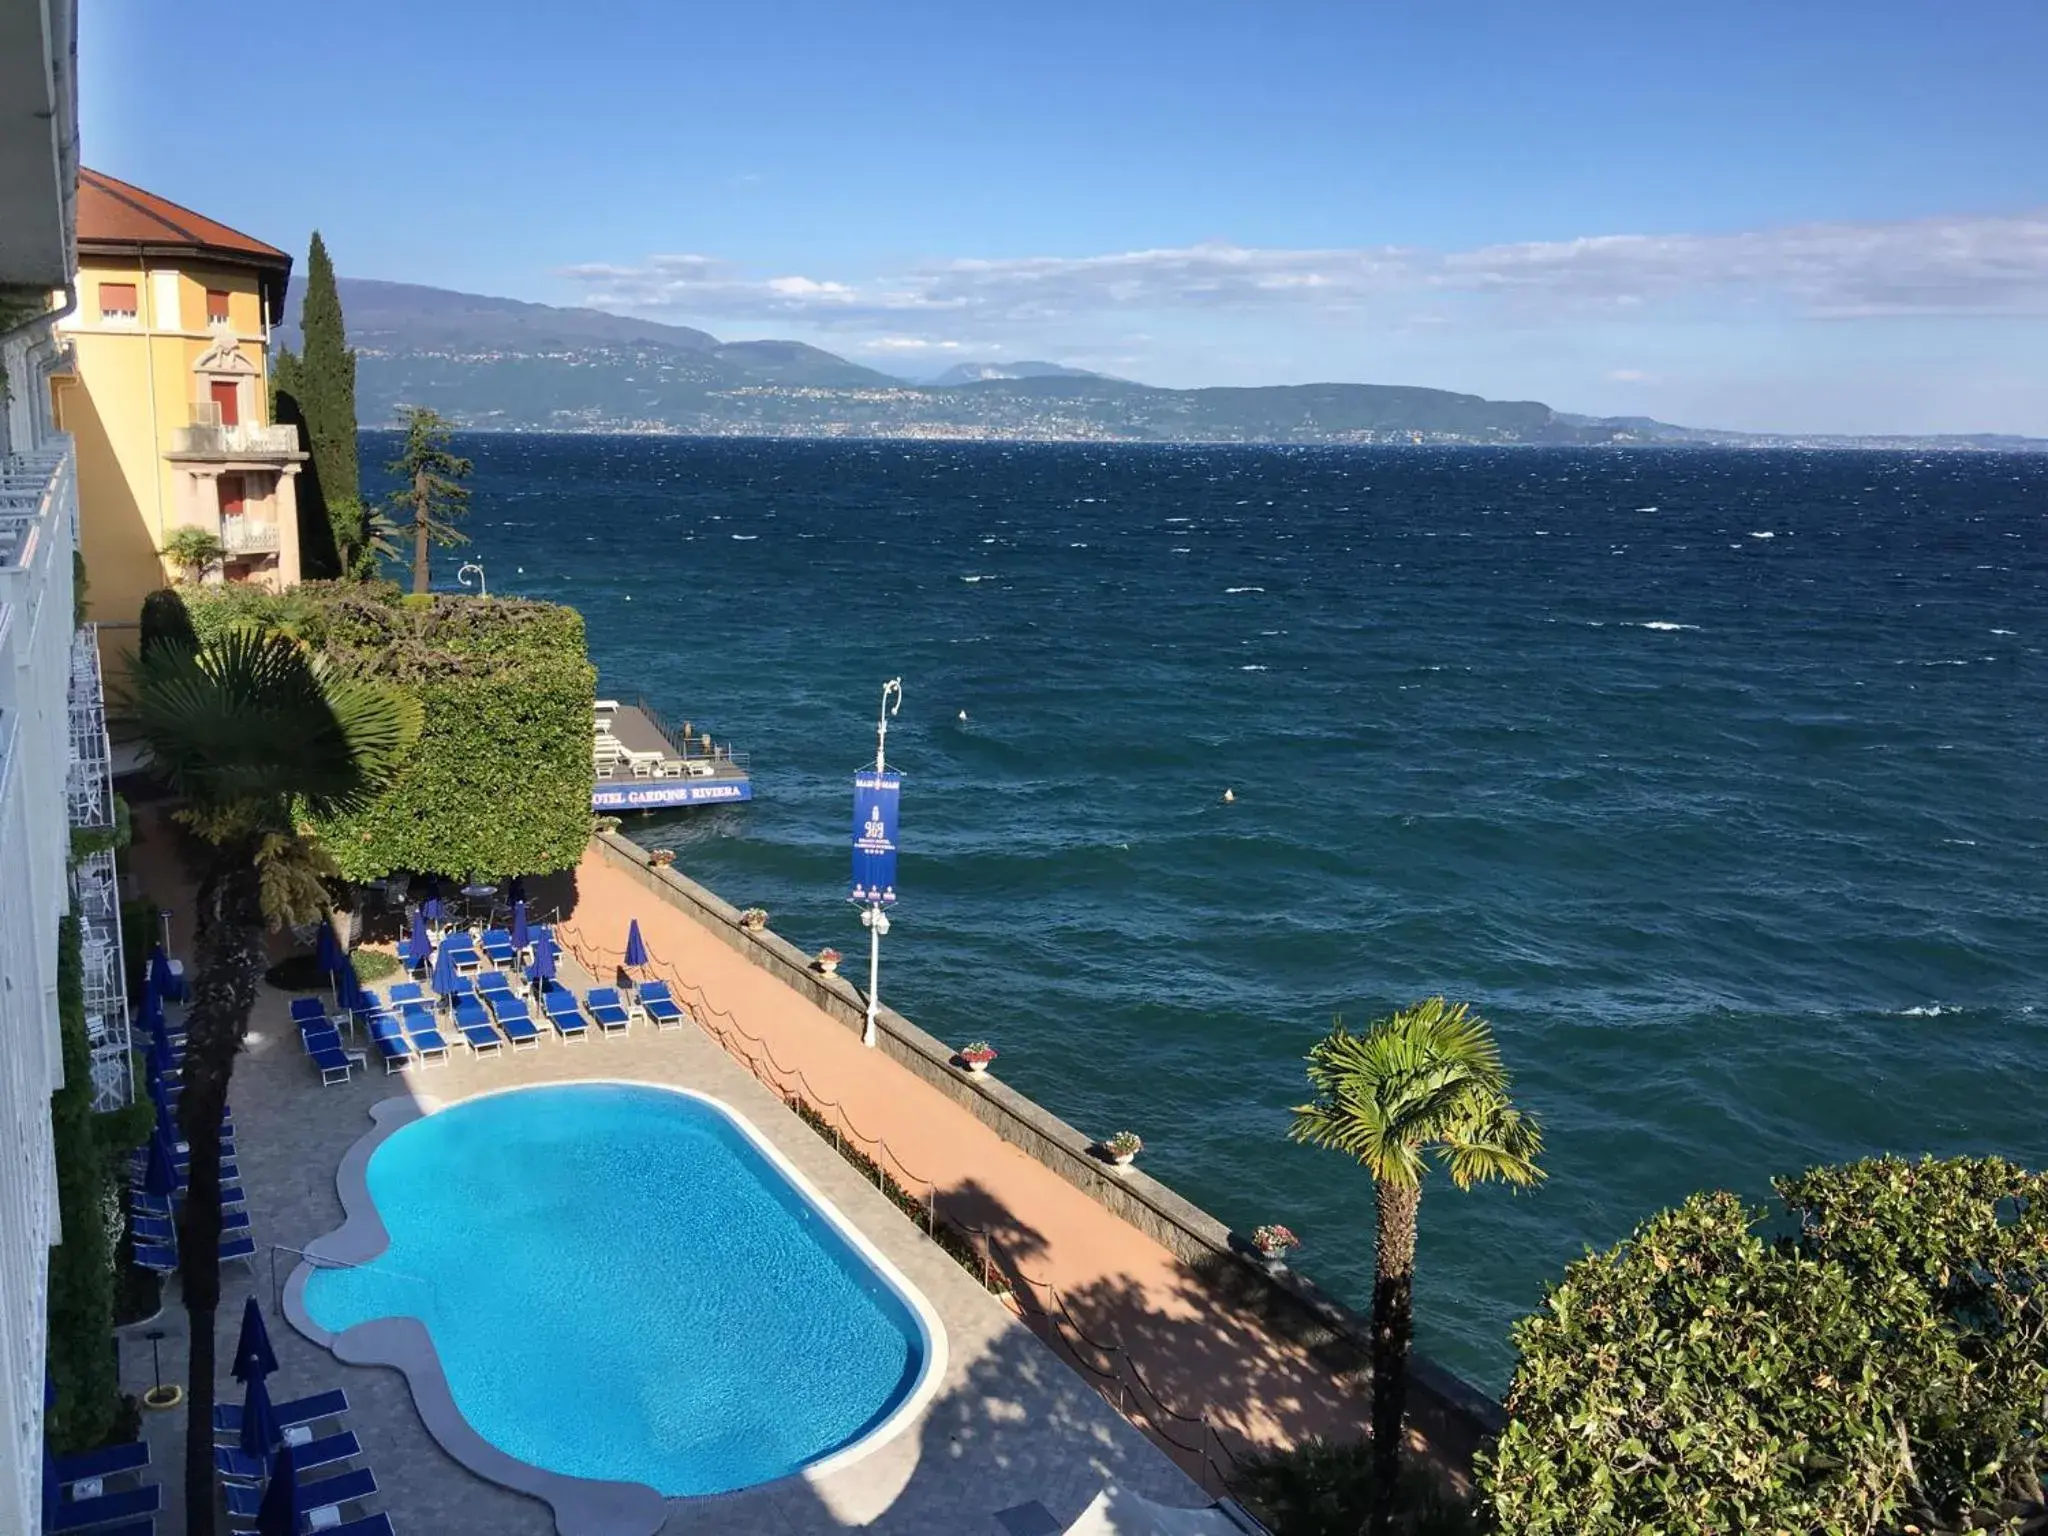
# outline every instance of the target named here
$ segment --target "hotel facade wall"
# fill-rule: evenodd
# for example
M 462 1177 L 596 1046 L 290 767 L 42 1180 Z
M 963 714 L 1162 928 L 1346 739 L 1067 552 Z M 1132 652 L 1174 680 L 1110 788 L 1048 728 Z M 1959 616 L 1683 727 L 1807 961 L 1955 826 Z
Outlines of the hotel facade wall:
M 1269 1271 L 1226 1224 L 1136 1167 L 1113 1175 L 1093 1153 L 1093 1139 L 996 1078 L 971 1076 L 952 1065 L 954 1050 L 885 1005 L 878 1009 L 878 1048 L 969 1111 L 1010 1142 L 1180 1257 L 1220 1293 L 1258 1312 L 1277 1333 L 1311 1349 L 1334 1370 L 1360 1370 L 1369 1363 L 1370 1321 L 1291 1270 Z M 671 868 L 652 868 L 642 850 L 620 834 L 600 833 L 596 841 L 611 862 L 857 1034 L 865 1027 L 865 1000 L 860 990 L 844 977 L 826 977 L 811 968 L 810 955 L 771 932 L 751 933 L 738 926 L 739 909 Z M 1409 1421 L 1442 1450 L 1463 1459 L 1498 1432 L 1505 1420 L 1498 1402 L 1422 1355 L 1412 1362 Z
M 70 439 L 49 429 L 46 376 L 53 354 L 47 333 L 9 341 L 3 355 L 11 390 L 4 458 L 0 458 L 0 1532 L 39 1529 L 48 1250 L 59 1239 L 49 1097 L 62 1081 L 56 989 L 58 922 L 66 908 L 69 843 L 66 786 L 69 746 L 67 690 L 73 622 L 73 557 L 77 525 L 76 464 Z

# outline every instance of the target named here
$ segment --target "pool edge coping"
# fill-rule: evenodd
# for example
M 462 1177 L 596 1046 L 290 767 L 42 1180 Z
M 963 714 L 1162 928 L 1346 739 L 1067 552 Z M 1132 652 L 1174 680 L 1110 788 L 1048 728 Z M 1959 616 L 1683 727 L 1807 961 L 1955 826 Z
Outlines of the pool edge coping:
M 382 1144 L 406 1126 L 461 1103 L 538 1089 L 588 1085 L 642 1088 L 700 1101 L 727 1119 L 896 1294 L 923 1333 L 924 1357 L 917 1379 L 881 1422 L 852 1442 L 778 1479 L 719 1493 L 675 1496 L 674 1502 L 698 1505 L 750 1495 L 795 1479 L 814 1482 L 852 1465 L 904 1433 L 935 1399 L 950 1358 L 944 1323 L 918 1286 L 740 1110 L 708 1092 L 642 1079 L 623 1077 L 505 1085 L 449 1101 L 426 1095 L 383 1099 L 368 1106 L 372 1127 L 348 1146 L 334 1176 L 345 1216 L 340 1226 L 308 1242 L 282 1288 L 282 1311 L 294 1330 L 347 1364 L 394 1368 L 405 1378 L 415 1407 L 430 1436 L 451 1458 L 478 1477 L 549 1504 L 560 1536 L 654 1536 L 666 1522 L 670 1497 L 644 1483 L 582 1478 L 543 1469 L 512 1456 L 483 1438 L 460 1412 L 425 1323 L 412 1316 L 374 1318 L 333 1335 L 311 1319 L 303 1294 L 318 1261 L 351 1266 L 370 1262 L 390 1248 L 389 1236 L 366 1184 L 369 1161 Z

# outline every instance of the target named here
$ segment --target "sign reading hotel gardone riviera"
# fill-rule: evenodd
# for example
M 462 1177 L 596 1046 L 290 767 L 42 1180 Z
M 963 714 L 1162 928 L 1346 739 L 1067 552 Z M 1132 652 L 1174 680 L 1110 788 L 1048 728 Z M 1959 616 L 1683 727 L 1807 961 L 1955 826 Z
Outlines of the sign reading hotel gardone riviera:
M 901 779 L 897 774 L 870 770 L 857 774 L 853 826 L 852 901 L 868 903 L 892 903 L 897 899 L 894 887 L 897 852 L 897 829 Z

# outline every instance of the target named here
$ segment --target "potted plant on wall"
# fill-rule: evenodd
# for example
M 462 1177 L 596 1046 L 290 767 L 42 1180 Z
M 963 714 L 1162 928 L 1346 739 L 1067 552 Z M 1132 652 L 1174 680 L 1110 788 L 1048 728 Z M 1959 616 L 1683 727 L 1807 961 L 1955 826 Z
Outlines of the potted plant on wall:
M 978 1076 L 985 1074 L 989 1065 L 999 1054 L 991 1044 L 984 1040 L 975 1040 L 962 1047 L 958 1053 L 958 1058 L 970 1073 Z
M 821 974 L 828 976 L 835 975 L 843 957 L 839 951 L 828 946 L 820 950 L 815 957 L 816 965 Z
M 1289 1253 L 1300 1246 L 1300 1240 L 1286 1225 L 1274 1223 L 1257 1226 L 1252 1235 L 1253 1245 L 1269 1267 L 1281 1267 Z
M 750 932 L 758 933 L 765 928 L 769 915 L 766 909 L 757 906 L 746 909 L 740 914 L 739 923 L 742 928 Z
M 648 855 L 648 864 L 654 868 L 665 868 L 674 864 L 676 857 L 675 850 L 666 848 L 657 848 L 650 851 Z
M 1120 1130 L 1100 1143 L 1101 1154 L 1114 1166 L 1120 1168 L 1128 1168 L 1143 1149 L 1143 1142 L 1137 1133 L 1127 1130 Z

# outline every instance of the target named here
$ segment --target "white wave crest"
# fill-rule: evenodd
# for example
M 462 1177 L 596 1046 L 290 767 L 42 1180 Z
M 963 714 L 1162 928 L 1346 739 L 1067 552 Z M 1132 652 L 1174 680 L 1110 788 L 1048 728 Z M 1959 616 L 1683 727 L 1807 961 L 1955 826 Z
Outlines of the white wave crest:
M 1896 1016 L 1918 1018 L 1932 1018 L 1955 1014 L 1963 1011 L 1958 1008 L 1950 1008 L 1937 1004 L 1910 1007 L 1899 1011 Z
M 970 584 L 979 583 L 993 578 L 989 575 L 977 574 L 963 575 L 960 579 L 964 582 Z
M 1668 632 L 1687 631 L 1698 631 L 1701 626 L 1668 621 L 1645 621 L 1628 626 L 1643 628 L 1647 630 Z
M 1752 531 L 1748 536 L 1753 539 L 1762 539 L 1766 540 L 1775 538 L 1776 534 L 1771 531 Z
M 1265 672 L 1269 670 L 1268 666 L 1255 664 L 1240 666 L 1239 670 L 1245 672 Z
M 758 535 L 736 534 L 731 534 L 731 538 L 735 541 L 754 541 L 758 539 Z
M 1989 633 L 1999 636 L 2014 636 L 2016 632 L 2008 629 L 1998 628 L 1992 628 Z
M 1231 595 L 1249 593 L 1258 593 L 1263 594 L 1266 590 L 1261 586 L 1237 586 L 1224 589 L 1226 595 Z

